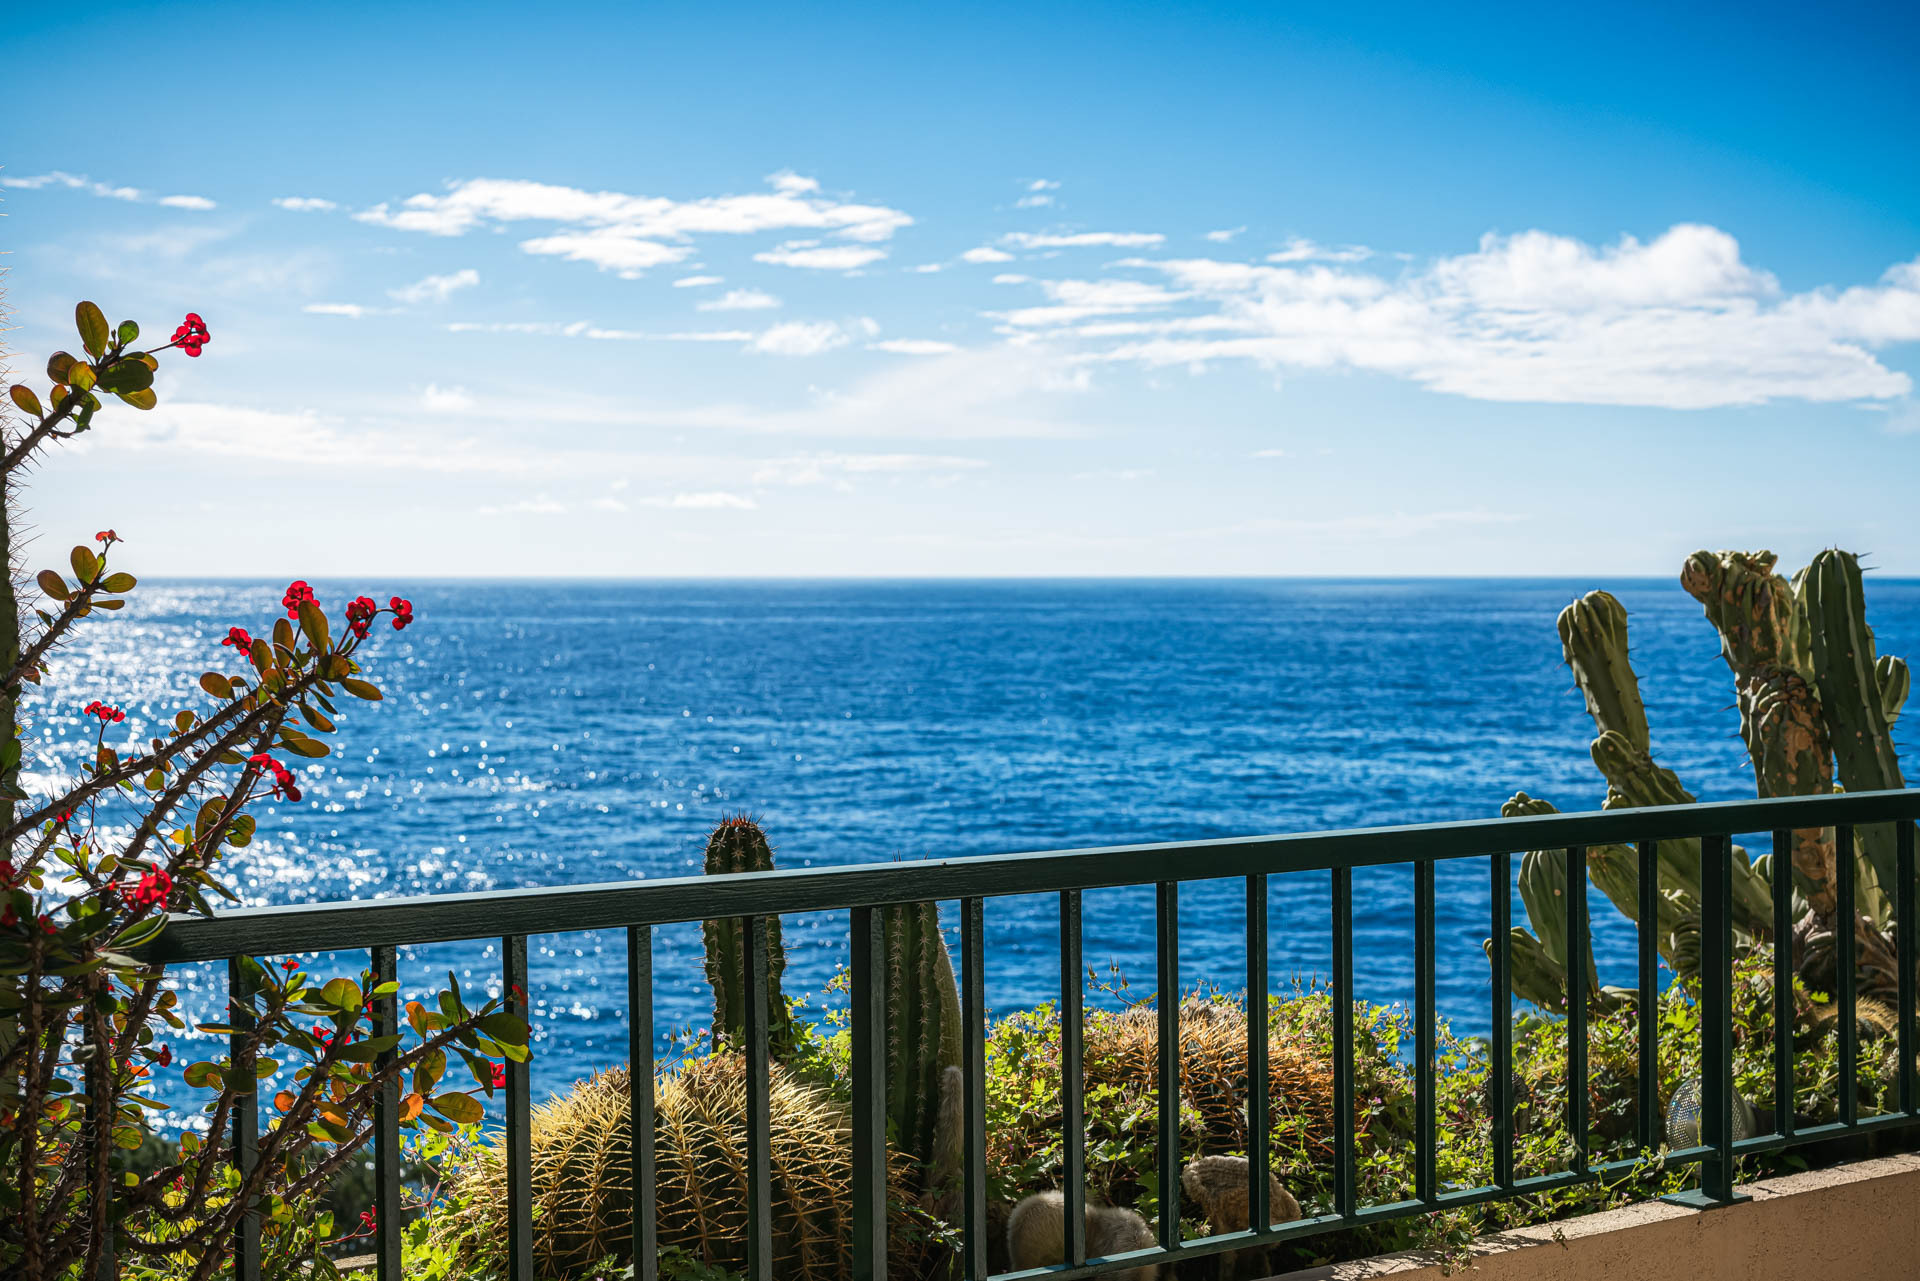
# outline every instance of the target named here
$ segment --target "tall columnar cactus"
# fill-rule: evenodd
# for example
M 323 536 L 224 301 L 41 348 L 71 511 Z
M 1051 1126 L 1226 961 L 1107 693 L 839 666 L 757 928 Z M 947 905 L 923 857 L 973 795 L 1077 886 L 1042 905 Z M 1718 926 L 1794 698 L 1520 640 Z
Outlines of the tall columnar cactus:
M 1636 674 L 1629 659 L 1627 612 L 1612 594 L 1596 590 L 1567 606 L 1556 620 L 1564 657 L 1571 668 L 1598 731 L 1618 733 L 1643 756 L 1651 752 L 1649 725 Z
M 737 1046 L 744 1045 L 748 993 L 746 922 L 738 917 L 703 921 L 707 976 L 714 993 L 713 1033 L 716 1039 Z M 759 826 L 743 814 L 722 821 L 710 835 L 706 848 L 705 873 L 713 875 L 770 871 L 773 867 L 771 847 Z M 767 1023 L 770 1048 L 777 1057 L 793 1046 L 795 1035 L 791 1016 L 781 985 L 786 960 L 778 916 L 766 918 L 767 956 Z
M 1832 746 L 1815 684 L 1812 645 L 1807 613 L 1787 580 L 1773 572 L 1777 559 L 1771 551 L 1702 553 L 1689 557 L 1681 575 L 1682 586 L 1698 601 L 1721 637 L 1723 657 L 1735 678 L 1742 730 L 1761 797 L 1827 795 L 1833 788 Z M 1835 912 L 1835 846 L 1832 828 L 1795 830 L 1790 854 L 1814 911 L 1827 918 Z
M 1841 782 L 1846 791 L 1901 789 L 1905 783 L 1890 732 L 1906 693 L 1907 673 L 1903 661 L 1876 659 L 1874 634 L 1866 622 L 1862 576 L 1855 555 L 1831 548 L 1818 554 L 1794 581 L 1809 621 L 1812 667 Z M 1873 866 L 1879 886 L 1895 886 L 1895 833 L 1892 824 L 1862 826 L 1856 835 L 1859 850 Z
M 930 1182 L 935 1171 L 958 1169 L 954 1154 L 939 1152 L 944 1131 L 940 1123 L 942 1078 L 947 1068 L 961 1064 L 963 1014 L 954 969 L 940 928 L 938 903 L 926 902 L 882 908 L 886 960 L 888 1056 L 887 1108 L 894 1140 L 899 1149 L 921 1162 Z

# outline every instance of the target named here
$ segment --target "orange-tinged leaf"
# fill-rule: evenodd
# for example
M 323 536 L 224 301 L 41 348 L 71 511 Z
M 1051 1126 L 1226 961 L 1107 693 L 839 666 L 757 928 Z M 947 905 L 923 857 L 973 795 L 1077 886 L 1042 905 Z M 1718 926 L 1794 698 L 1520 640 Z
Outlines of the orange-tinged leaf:
M 297 1100 L 293 1093 L 282 1090 L 275 1095 L 274 1102 L 276 1108 L 282 1112 L 289 1111 Z
M 401 1100 L 400 1113 L 400 1119 L 403 1123 L 412 1121 L 419 1117 L 424 1107 L 425 1101 L 424 1097 L 417 1092 L 408 1094 Z

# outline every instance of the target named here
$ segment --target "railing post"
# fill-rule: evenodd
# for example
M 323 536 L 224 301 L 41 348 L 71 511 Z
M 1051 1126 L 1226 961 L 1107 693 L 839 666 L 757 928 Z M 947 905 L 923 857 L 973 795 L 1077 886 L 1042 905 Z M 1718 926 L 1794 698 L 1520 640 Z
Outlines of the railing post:
M 962 1001 L 964 1111 L 964 1274 L 968 1281 L 985 1281 L 989 1274 L 987 1230 L 987 1183 L 985 1137 L 985 1052 L 984 903 L 978 896 L 961 899 Z
M 654 1112 L 654 1035 L 652 926 L 632 926 L 627 929 L 629 1030 L 629 1104 L 633 1222 L 630 1235 L 635 1281 L 656 1281 L 658 1273 L 657 1226 L 657 1187 Z
M 375 1101 L 375 1164 L 374 1237 L 377 1281 L 402 1281 L 401 1164 L 402 1153 L 399 1128 L 400 1082 L 396 1075 L 382 1083 Z M 371 949 L 370 979 L 373 989 L 397 982 L 397 953 L 392 945 L 378 945 Z M 397 991 L 373 996 L 374 1035 L 379 1036 L 399 1035 Z M 397 1054 L 396 1049 L 382 1052 L 376 1061 L 376 1070 L 388 1071 Z
M 1774 909 L 1773 1019 L 1774 1023 L 1774 1083 L 1776 1130 L 1783 1137 L 1794 1133 L 1796 1097 L 1793 1056 L 1793 1033 L 1796 1014 L 1794 992 L 1793 951 L 1793 928 L 1792 831 L 1782 829 L 1773 832 L 1772 890 Z
M 253 981 L 246 969 L 246 957 L 234 957 L 229 961 L 230 1013 L 230 1055 L 233 1077 L 241 1083 L 234 1105 L 232 1124 L 234 1165 L 244 1186 L 257 1165 L 258 1126 L 259 1122 L 255 1055 L 250 1041 L 256 1024 L 252 1006 Z M 234 1281 L 259 1281 L 261 1264 L 261 1224 L 257 1200 L 248 1203 L 238 1224 L 234 1246 Z
M 887 969 L 882 910 L 860 906 L 851 911 L 851 1064 L 853 1107 L 853 1190 L 852 1201 L 854 1281 L 885 1281 L 887 1270 L 886 1040 L 886 987 Z
M 1261 1233 L 1271 1226 L 1269 1171 L 1269 1097 L 1271 1078 L 1269 1058 L 1268 875 L 1257 873 L 1246 878 L 1248 1095 L 1247 1100 L 1250 1229 Z
M 530 1109 L 531 1091 L 529 1064 L 509 1059 L 505 1065 L 505 1152 L 507 1207 L 507 1281 L 534 1281 L 532 1211 Z M 506 1010 L 531 1024 L 530 1002 L 527 993 L 528 972 L 526 935 L 513 935 L 502 938 L 503 1002 Z
M 747 1201 L 746 1208 L 747 1281 L 773 1281 L 773 1268 L 769 1060 L 769 934 L 765 915 L 745 917 L 743 933 L 748 954 L 744 1038 Z
M 1724 834 L 1702 836 L 1700 843 L 1702 897 L 1700 1030 L 1701 1034 L 1700 1111 L 1701 1144 L 1712 1151 L 1700 1163 L 1700 1189 L 1665 1199 L 1697 1208 L 1712 1208 L 1747 1199 L 1733 1190 L 1732 1111 L 1732 886 L 1729 838 Z
M 1585 1174 L 1588 1160 L 1588 1002 L 1586 958 L 1590 953 L 1587 904 L 1587 850 L 1583 845 L 1566 848 L 1567 872 L 1566 930 L 1568 963 L 1568 1127 L 1574 1150 L 1574 1171 Z
M 1644 840 L 1635 846 L 1638 866 L 1637 979 L 1637 1030 L 1638 1038 L 1637 1109 L 1639 1147 L 1647 1151 L 1657 1150 L 1661 1143 L 1663 1127 L 1659 1104 L 1658 1051 L 1658 911 L 1661 900 L 1658 879 L 1657 842 Z
M 1836 886 L 1838 897 L 1839 928 L 1835 941 L 1835 958 L 1839 1012 L 1838 1098 L 1840 1122 L 1851 1127 L 1858 1119 L 1857 929 L 1858 914 L 1854 857 L 1854 829 L 1849 823 L 1836 826 Z
M 1491 856 L 1492 978 L 1491 1058 L 1490 1071 L 1494 1181 L 1500 1188 L 1511 1189 L 1513 1182 L 1513 1130 L 1511 928 L 1511 897 L 1513 892 L 1510 853 Z
M 1336 1214 L 1350 1218 L 1356 1213 L 1356 1191 L 1354 1110 L 1353 993 L 1353 950 L 1352 869 L 1342 865 L 1331 870 L 1331 906 L 1333 925 L 1332 972 L 1332 1015 L 1334 1066 L 1334 1169 Z
M 1429 859 L 1414 862 L 1416 1057 L 1415 1071 L 1417 1163 L 1415 1173 L 1415 1198 L 1431 1205 L 1437 1196 L 1436 1041 L 1437 1037 L 1435 864 Z
M 1077 1267 L 1086 1262 L 1085 1217 L 1085 1142 L 1083 1053 L 1085 976 L 1083 962 L 1083 924 L 1081 891 L 1071 889 L 1060 893 L 1060 1004 L 1062 1143 L 1062 1177 L 1065 1200 L 1064 1244 L 1065 1264 Z
M 1898 1013 L 1897 1047 L 1899 1052 L 1898 1095 L 1900 1109 L 1910 1115 L 1916 1111 L 1916 1057 L 1915 1018 L 1916 940 L 1920 935 L 1913 918 L 1915 910 L 1915 827 L 1911 820 L 1903 819 L 1896 824 L 1896 888 L 1895 909 L 1897 916 L 1896 954 L 1899 970 L 1897 985 Z
M 1157 1021 L 1157 1105 L 1158 1243 L 1165 1250 L 1175 1250 L 1180 1243 L 1180 1125 L 1179 1121 L 1180 1045 L 1179 883 L 1171 881 L 1158 882 L 1156 899 Z

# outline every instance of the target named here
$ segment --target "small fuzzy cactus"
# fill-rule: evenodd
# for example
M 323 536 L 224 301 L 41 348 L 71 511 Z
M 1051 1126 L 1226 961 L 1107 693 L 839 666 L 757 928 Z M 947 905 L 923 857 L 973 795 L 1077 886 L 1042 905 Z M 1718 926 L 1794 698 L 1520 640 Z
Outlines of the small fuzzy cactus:
M 737 1047 L 744 1045 L 748 988 L 746 922 L 738 917 L 703 921 L 707 976 L 714 993 L 713 1033 L 716 1040 Z M 705 857 L 705 873 L 713 875 L 768 871 L 773 869 L 772 850 L 762 830 L 751 818 L 741 815 L 724 819 L 709 836 Z M 794 1045 L 795 1031 L 781 984 L 786 960 L 778 916 L 766 919 L 767 957 L 767 1022 L 770 1050 L 778 1058 Z

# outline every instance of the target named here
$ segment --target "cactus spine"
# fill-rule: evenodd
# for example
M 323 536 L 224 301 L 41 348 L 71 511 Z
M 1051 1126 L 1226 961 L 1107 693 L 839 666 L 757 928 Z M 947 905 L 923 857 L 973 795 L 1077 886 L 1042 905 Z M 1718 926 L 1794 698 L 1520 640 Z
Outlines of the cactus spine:
M 744 1045 L 748 991 L 746 922 L 738 917 L 703 921 L 707 976 L 714 993 L 713 1033 L 716 1040 L 738 1047 Z M 772 849 L 759 826 L 743 814 L 723 820 L 710 835 L 705 853 L 705 872 L 712 875 L 772 871 Z M 781 984 L 786 962 L 779 918 L 773 915 L 765 920 L 767 955 L 767 1023 L 770 1047 L 776 1058 L 792 1048 L 796 1036 Z
M 924 1165 L 929 1183 L 937 1181 L 937 1172 L 959 1169 L 955 1154 L 939 1151 L 949 1128 L 940 1124 L 943 1073 L 962 1062 L 962 1013 L 953 965 L 940 927 L 938 903 L 924 902 L 883 908 L 887 993 L 887 1109 L 895 1144 Z

